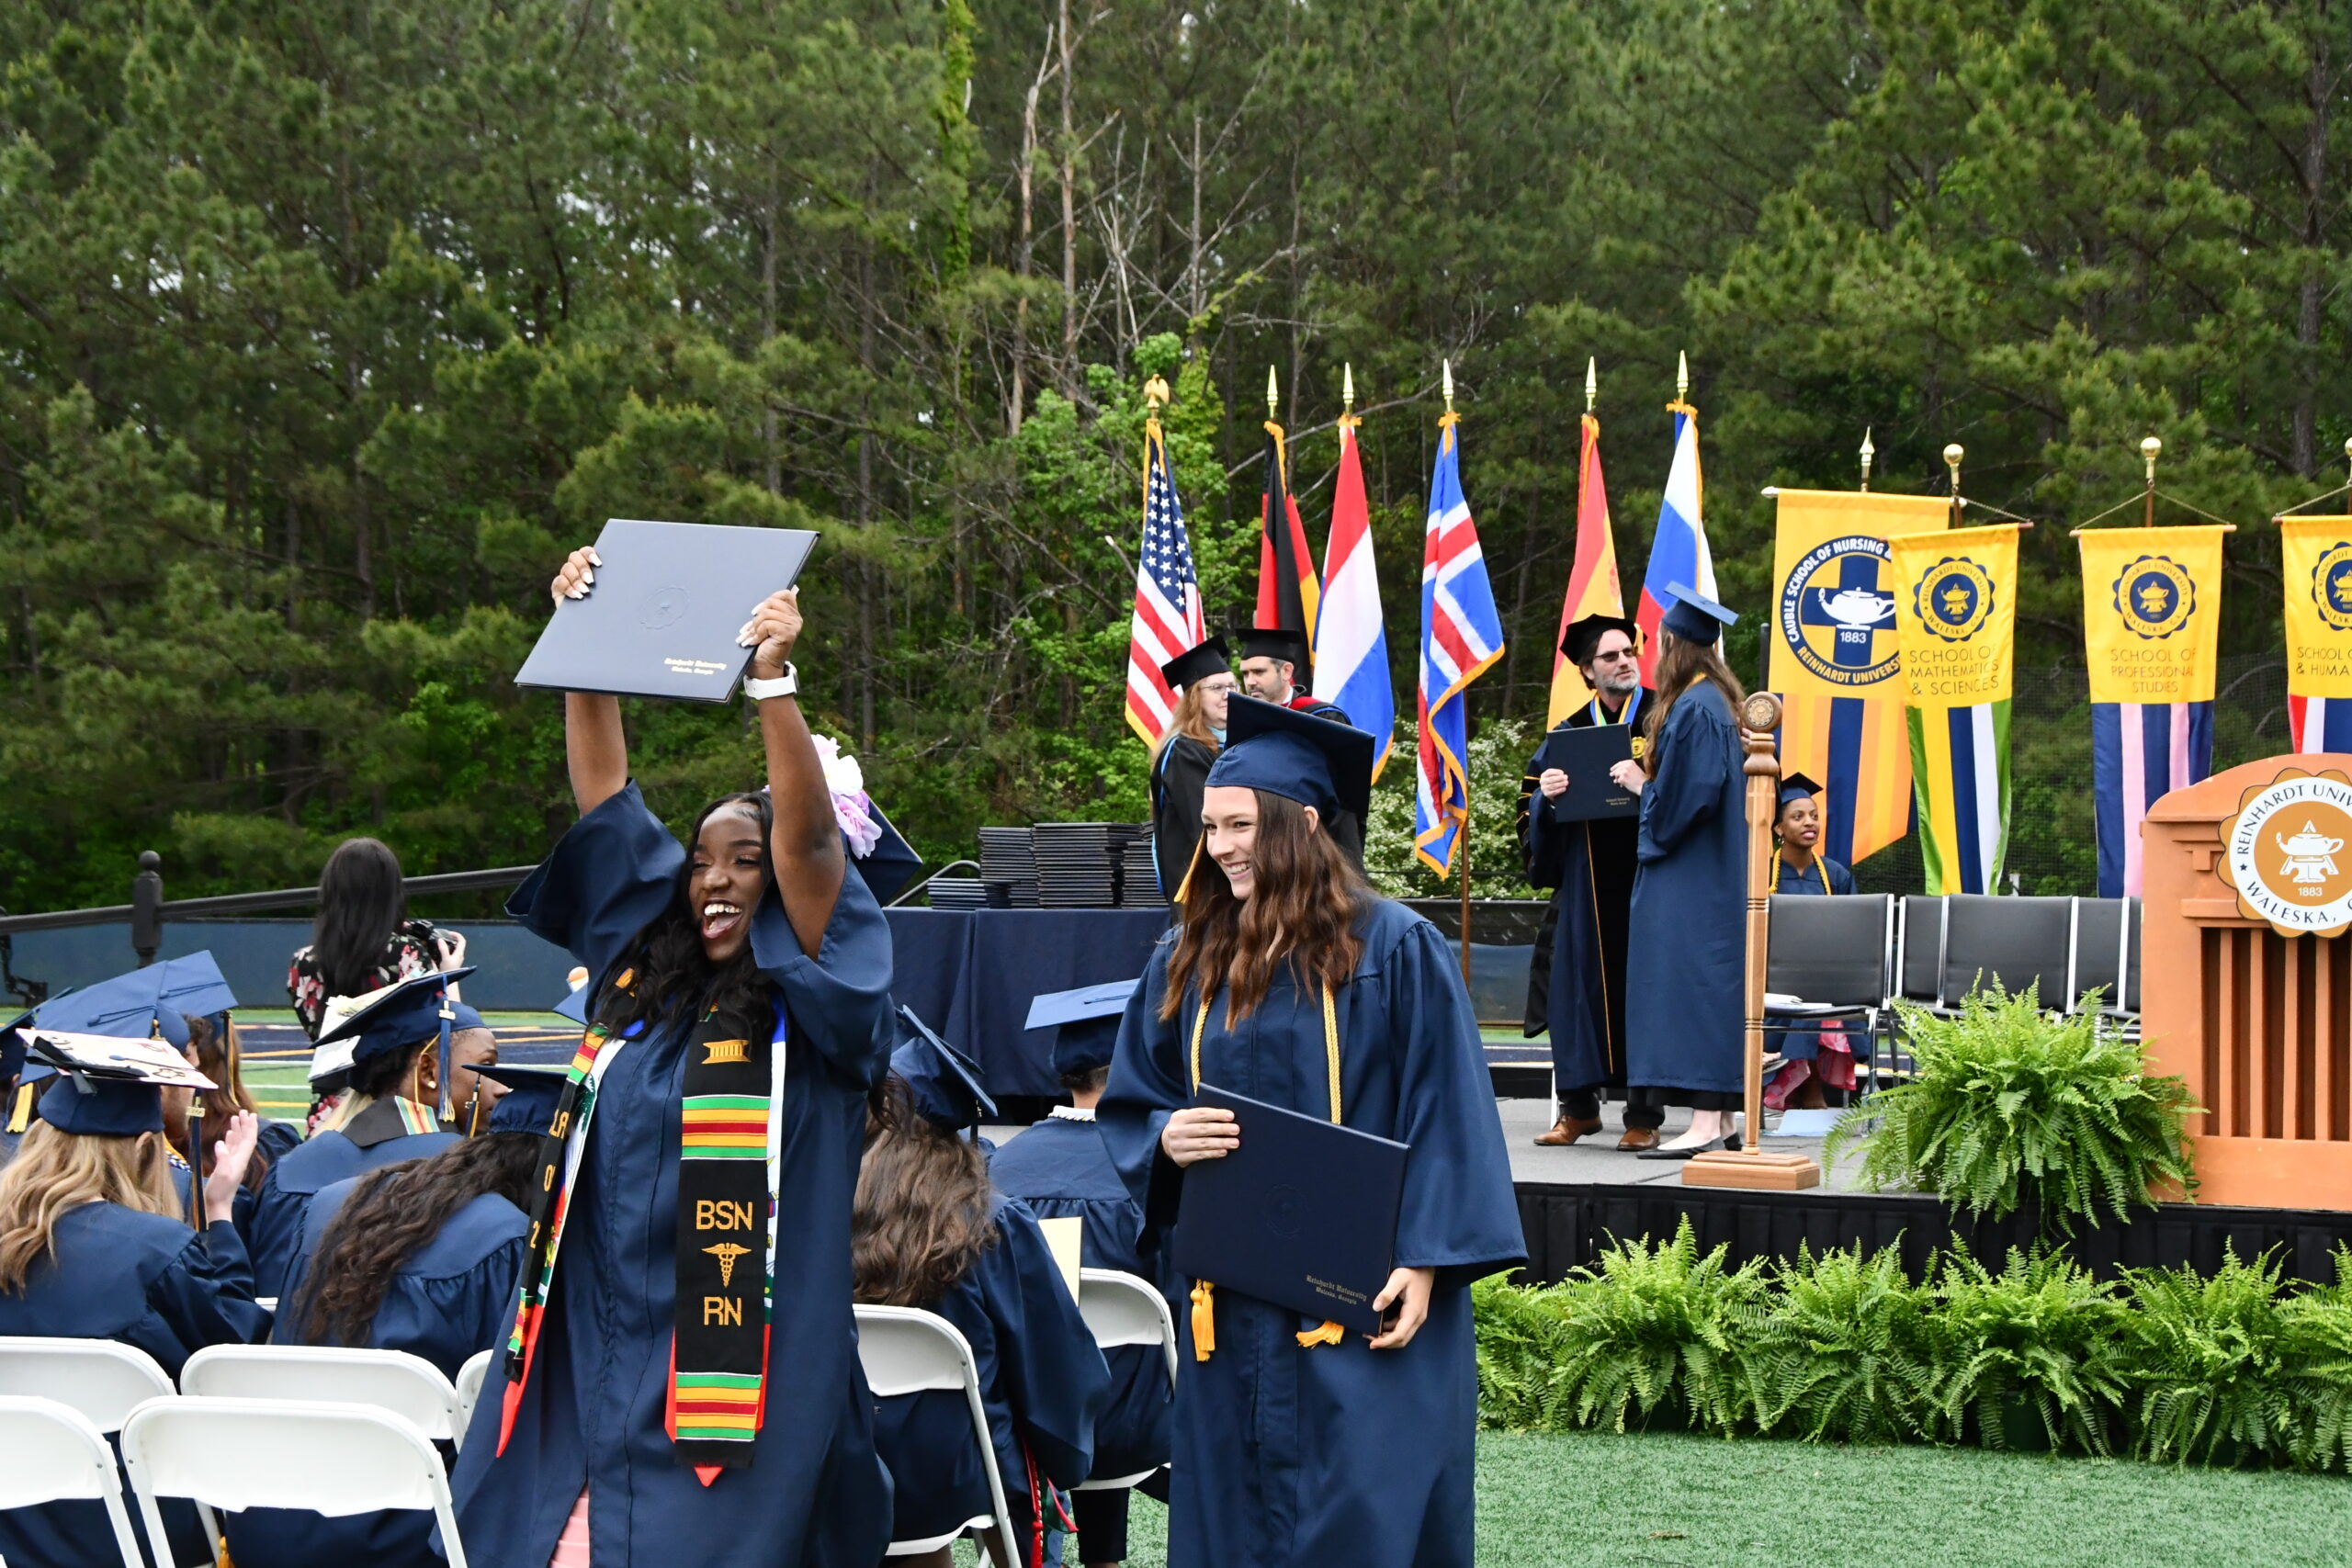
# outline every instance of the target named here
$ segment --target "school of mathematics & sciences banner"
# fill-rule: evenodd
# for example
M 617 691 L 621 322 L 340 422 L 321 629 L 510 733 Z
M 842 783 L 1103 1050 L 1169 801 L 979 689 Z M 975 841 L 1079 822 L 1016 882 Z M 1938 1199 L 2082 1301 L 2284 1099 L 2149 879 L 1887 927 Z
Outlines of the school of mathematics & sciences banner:
M 1995 892 L 2003 872 L 2010 806 L 2009 729 L 2015 649 L 2014 622 L 2018 597 L 2018 528 L 2013 524 L 1895 537 L 1889 542 L 1927 894 Z
M 1913 813 L 1911 743 L 1906 724 L 1890 539 L 1946 529 L 1951 512 L 1947 497 L 1782 490 L 1778 494 L 1770 683 L 1785 702 L 1779 742 L 1782 771 L 1804 773 L 1824 783 L 1822 854 L 1849 866 L 1905 836 Z

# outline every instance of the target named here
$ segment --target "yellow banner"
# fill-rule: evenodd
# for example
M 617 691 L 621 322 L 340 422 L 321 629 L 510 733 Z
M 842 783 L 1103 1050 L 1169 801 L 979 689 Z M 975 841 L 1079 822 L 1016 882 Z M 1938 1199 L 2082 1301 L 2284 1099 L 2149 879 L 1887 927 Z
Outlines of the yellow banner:
M 1951 505 L 1947 498 L 1783 490 L 1778 495 L 1774 575 L 1775 627 L 1770 672 L 1771 688 L 1786 696 L 1838 696 L 1901 701 L 1902 692 L 1889 539 L 1946 529 Z
M 2339 517 L 2288 517 L 2280 519 L 2289 694 L 2295 697 L 2352 698 L 2352 518 Z
M 2018 584 L 2018 528 L 2007 524 L 1894 538 L 1890 543 L 1905 697 L 1911 707 L 1925 710 L 1957 708 L 2007 701 L 2011 697 Z
M 2096 704 L 2177 704 L 2212 701 L 2214 696 L 2222 578 L 2222 539 L 2227 525 L 2093 529 L 2079 535 L 2090 700 Z

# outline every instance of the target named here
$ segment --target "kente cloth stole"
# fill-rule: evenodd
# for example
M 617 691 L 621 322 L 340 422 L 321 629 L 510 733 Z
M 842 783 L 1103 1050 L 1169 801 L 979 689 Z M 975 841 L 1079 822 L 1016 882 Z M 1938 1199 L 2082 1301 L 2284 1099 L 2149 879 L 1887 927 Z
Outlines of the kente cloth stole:
M 1340 1049 L 1334 994 L 1327 981 L 1320 992 L 1327 1054 L 1329 1120 L 1335 1125 L 1342 1122 Z M 1191 1292 L 1190 1327 L 1196 1361 L 1207 1360 L 1215 1350 L 1214 1283 L 1197 1280 Z M 1190 1075 L 1193 1090 L 1196 1096 L 1202 1082 L 1202 1044 L 1211 1003 L 1205 997 L 1199 1006 L 1191 1042 Z M 1340 1325 L 1328 1319 L 1313 1329 L 1297 1332 L 1295 1337 L 1301 1348 L 1343 1342 L 1344 1331 Z

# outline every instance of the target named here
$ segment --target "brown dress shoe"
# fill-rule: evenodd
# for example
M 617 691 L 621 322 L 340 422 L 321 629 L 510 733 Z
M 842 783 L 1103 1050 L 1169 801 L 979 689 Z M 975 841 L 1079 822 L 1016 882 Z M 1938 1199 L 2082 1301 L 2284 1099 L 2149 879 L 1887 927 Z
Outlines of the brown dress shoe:
M 1660 1139 L 1658 1130 L 1650 1128 L 1625 1128 L 1616 1146 L 1621 1151 L 1641 1151 L 1652 1149 L 1658 1145 Z
M 1569 1146 L 1580 1138 L 1600 1132 L 1603 1126 L 1600 1119 L 1583 1119 L 1562 1115 L 1546 1133 L 1538 1135 L 1532 1141 L 1539 1146 Z

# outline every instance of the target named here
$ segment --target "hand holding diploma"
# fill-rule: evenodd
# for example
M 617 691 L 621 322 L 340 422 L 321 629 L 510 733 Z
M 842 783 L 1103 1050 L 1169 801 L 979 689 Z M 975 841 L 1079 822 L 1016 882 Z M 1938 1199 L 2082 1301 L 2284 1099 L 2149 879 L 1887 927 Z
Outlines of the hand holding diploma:
M 1231 1110 L 1216 1107 L 1192 1107 L 1175 1111 L 1162 1129 L 1160 1146 L 1172 1162 L 1182 1168 L 1204 1159 L 1221 1158 L 1239 1146 L 1238 1120 Z

